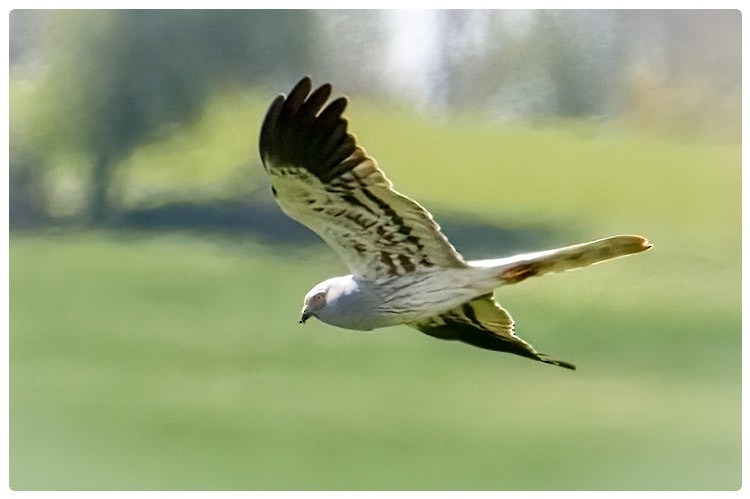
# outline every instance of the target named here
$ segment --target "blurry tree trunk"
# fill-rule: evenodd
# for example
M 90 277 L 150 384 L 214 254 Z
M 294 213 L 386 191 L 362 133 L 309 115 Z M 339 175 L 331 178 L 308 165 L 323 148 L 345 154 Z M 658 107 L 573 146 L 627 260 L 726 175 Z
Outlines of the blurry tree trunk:
M 90 198 L 89 213 L 91 223 L 95 225 L 105 225 L 111 218 L 111 208 L 109 196 L 109 189 L 111 181 L 111 161 L 109 155 L 105 153 L 100 153 L 96 160 L 92 174 L 92 181 Z
M 490 77 L 484 80 L 483 71 L 496 62 L 491 55 L 489 39 L 489 27 L 492 21 L 492 11 L 451 9 L 437 11 L 436 15 L 435 28 L 438 33 L 435 51 L 435 71 L 436 75 L 433 79 L 432 98 L 435 103 L 447 108 L 465 108 L 478 103 L 479 108 L 484 108 L 489 98 L 496 92 L 499 85 L 497 75 L 494 71 L 490 71 Z
M 445 107 L 453 107 L 459 105 L 460 95 L 467 90 L 461 88 L 461 83 L 463 55 L 458 42 L 461 36 L 462 30 L 466 28 L 467 12 L 460 10 L 439 10 L 436 27 L 439 32 L 437 51 L 436 57 L 437 61 L 437 76 L 434 80 L 435 84 L 433 88 L 434 102 Z
M 11 228 L 28 227 L 38 226 L 47 220 L 47 206 L 42 183 L 42 176 L 34 165 L 26 163 L 20 165 L 16 162 L 11 161 L 9 176 L 9 223 Z

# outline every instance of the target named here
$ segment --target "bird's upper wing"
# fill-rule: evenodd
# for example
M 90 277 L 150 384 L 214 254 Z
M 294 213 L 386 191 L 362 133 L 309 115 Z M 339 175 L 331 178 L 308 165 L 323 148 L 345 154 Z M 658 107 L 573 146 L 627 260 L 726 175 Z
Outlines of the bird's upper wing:
M 484 349 L 507 352 L 574 370 L 575 366 L 567 362 L 551 359 L 544 354 L 539 353 L 528 343 L 516 336 L 514 332 L 514 323 L 509 313 L 495 302 L 492 293 L 471 300 L 445 313 L 435 317 L 431 317 L 410 325 L 429 335 L 443 339 L 458 340 Z
M 262 125 L 259 144 L 261 157 L 272 182 L 272 191 L 278 203 L 286 214 L 312 229 L 338 253 L 355 276 L 373 281 L 383 281 L 401 275 L 430 267 L 465 267 L 465 262 L 441 232 L 429 213 L 417 203 L 395 191 L 390 182 L 372 159 L 347 131 L 347 121 L 341 116 L 348 102 L 343 96 L 325 105 L 331 93 L 331 87 L 328 83 L 311 92 L 311 80 L 304 77 L 291 91 L 288 97 L 278 96 L 272 103 Z

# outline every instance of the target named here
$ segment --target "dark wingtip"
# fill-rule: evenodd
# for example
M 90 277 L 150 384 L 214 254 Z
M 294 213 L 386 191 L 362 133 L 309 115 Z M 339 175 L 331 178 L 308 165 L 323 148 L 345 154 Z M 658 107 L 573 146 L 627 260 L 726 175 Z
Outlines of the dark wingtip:
M 571 370 L 577 370 L 577 367 L 574 365 L 570 363 L 562 361 L 559 361 L 555 364 L 557 365 L 564 368 Z
M 304 94 L 308 94 L 312 87 L 312 82 L 311 77 L 306 75 L 299 80 L 297 84 L 293 87 L 289 94 L 290 96 L 296 92 L 294 91 L 299 91 L 303 89 L 305 90 Z
M 332 91 L 332 87 L 331 83 L 327 83 L 329 82 L 323 84 L 318 87 L 317 91 L 324 91 L 329 95 L 330 95 Z
M 540 358 L 542 362 L 554 365 L 571 370 L 577 370 L 576 366 L 568 362 L 564 361 L 556 360 L 552 359 Z
M 278 95 L 272 102 L 261 126 L 261 130 L 259 140 L 259 149 L 262 161 L 265 164 L 268 151 L 273 147 L 272 140 L 272 131 L 275 126 L 277 120 L 285 99 L 283 95 Z
M 260 148 L 261 157 L 266 167 L 270 164 L 291 165 L 305 169 L 324 181 L 328 181 L 334 175 L 338 175 L 355 167 L 366 156 L 362 155 L 358 161 L 342 162 L 348 158 L 356 147 L 356 141 L 347 131 L 347 123 L 342 115 L 348 103 L 347 97 L 340 97 L 331 101 L 326 105 L 332 93 L 332 84 L 326 83 L 314 90 L 311 78 L 305 75 L 291 90 L 287 96 L 281 95 L 274 100 L 261 127 Z
M 293 115 L 297 112 L 302 105 L 312 89 L 312 82 L 310 78 L 306 76 L 301 79 L 292 89 L 286 99 L 286 114 Z

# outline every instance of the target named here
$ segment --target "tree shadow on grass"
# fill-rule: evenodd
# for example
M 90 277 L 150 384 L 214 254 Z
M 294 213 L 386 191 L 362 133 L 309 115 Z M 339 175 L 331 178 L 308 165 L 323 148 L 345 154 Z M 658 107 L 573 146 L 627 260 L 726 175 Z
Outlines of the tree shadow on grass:
M 250 235 L 262 242 L 273 245 L 315 246 L 323 243 L 312 231 L 288 217 L 274 204 L 253 202 L 225 201 L 206 204 L 188 203 L 184 202 L 168 204 L 152 208 L 133 209 L 122 213 L 113 228 L 162 231 L 183 230 L 201 233 L 211 232 Z M 561 232 L 544 226 L 513 228 L 502 227 L 464 215 L 439 211 L 435 216 L 445 234 L 456 248 L 468 259 L 495 257 L 514 252 L 536 250 L 546 248 L 561 240 Z

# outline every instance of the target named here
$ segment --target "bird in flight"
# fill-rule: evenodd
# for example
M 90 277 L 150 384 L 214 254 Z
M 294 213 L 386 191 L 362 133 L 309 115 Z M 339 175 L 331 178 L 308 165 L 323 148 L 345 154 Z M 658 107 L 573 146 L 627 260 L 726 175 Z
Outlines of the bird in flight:
M 327 103 L 332 91 L 331 84 L 325 84 L 312 91 L 312 81 L 306 76 L 286 96 L 280 95 L 273 100 L 262 124 L 259 142 L 260 157 L 271 181 L 271 191 L 284 213 L 317 233 L 341 258 L 352 274 L 328 279 L 314 286 L 305 297 L 300 323 L 314 317 L 330 325 L 353 330 L 367 330 L 405 324 L 436 338 L 459 341 L 485 349 L 510 353 L 573 370 L 574 364 L 550 358 L 516 335 L 511 315 L 494 300 L 494 290 L 504 285 L 514 284 L 533 276 L 574 269 L 649 249 L 652 245 L 642 236 L 620 235 L 562 248 L 490 260 L 466 261 L 447 240 L 429 212 L 415 201 L 397 192 L 384 173 L 347 130 L 347 120 L 341 116 L 349 102 L 344 96 Z

